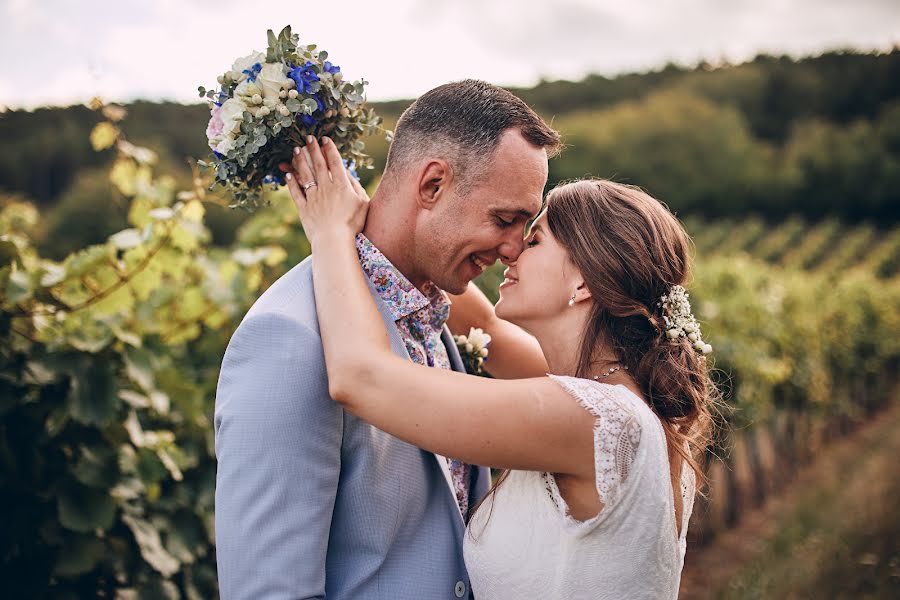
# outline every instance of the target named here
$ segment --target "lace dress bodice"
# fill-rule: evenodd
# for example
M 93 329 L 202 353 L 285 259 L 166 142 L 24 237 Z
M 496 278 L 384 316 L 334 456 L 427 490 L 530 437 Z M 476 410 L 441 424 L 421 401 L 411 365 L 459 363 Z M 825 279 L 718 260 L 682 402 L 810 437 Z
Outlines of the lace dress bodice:
M 686 464 L 682 470 L 683 505 L 681 535 L 677 531 L 665 436 L 661 424 L 650 408 L 627 388 L 584 379 L 551 375 L 568 393 L 596 418 L 594 430 L 596 488 L 603 507 L 599 514 L 582 522 L 572 517 L 552 474 L 515 470 L 472 516 L 464 541 L 465 558 L 474 593 L 478 600 L 533 599 L 677 599 L 686 546 L 685 538 L 695 492 L 693 472 Z

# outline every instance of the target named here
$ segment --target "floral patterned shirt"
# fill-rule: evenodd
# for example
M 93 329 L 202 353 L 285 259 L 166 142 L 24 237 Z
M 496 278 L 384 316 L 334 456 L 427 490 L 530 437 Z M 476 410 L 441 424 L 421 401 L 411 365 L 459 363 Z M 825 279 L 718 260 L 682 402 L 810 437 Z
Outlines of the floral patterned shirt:
M 359 234 L 356 239 L 356 244 L 361 266 L 390 312 L 411 359 L 418 364 L 447 369 L 451 369 L 450 359 L 441 338 L 444 325 L 449 315 L 450 303 L 439 288 L 429 281 L 420 292 L 364 235 Z M 467 517 L 469 493 L 470 466 L 457 460 L 448 459 L 457 499 L 463 517 Z

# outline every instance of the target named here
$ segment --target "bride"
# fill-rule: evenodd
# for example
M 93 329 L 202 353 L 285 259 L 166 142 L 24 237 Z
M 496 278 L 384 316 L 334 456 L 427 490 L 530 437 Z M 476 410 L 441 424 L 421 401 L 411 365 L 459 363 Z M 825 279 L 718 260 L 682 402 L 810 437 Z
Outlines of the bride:
M 686 538 L 699 468 L 694 458 L 707 437 L 713 390 L 704 355 L 712 349 L 703 342 L 682 286 L 689 272 L 688 237 L 675 217 L 659 202 L 635 188 L 600 180 L 575 181 L 552 190 L 528 237 L 526 250 L 508 268 L 495 311 L 473 286 L 454 301 L 454 325 L 467 321 L 486 328 L 494 337 L 490 360 L 492 374 L 503 379 L 481 378 L 418 365 L 395 356 L 360 267 L 354 238 L 365 223 L 368 199 L 363 189 L 346 172 L 334 144 L 324 137 L 321 145 L 311 139 L 286 178 L 315 256 L 312 274 L 331 397 L 349 411 L 384 431 L 421 448 L 470 463 L 508 469 L 470 517 L 463 551 L 474 594 L 480 600 L 582 598 L 677 598 Z

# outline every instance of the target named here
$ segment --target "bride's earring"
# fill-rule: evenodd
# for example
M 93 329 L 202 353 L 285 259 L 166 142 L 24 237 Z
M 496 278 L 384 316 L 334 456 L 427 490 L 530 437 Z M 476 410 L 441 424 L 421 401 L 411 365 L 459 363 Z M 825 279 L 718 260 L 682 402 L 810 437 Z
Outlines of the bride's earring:
M 568 302 L 568 304 L 570 307 L 574 306 L 575 302 L 575 294 L 573 294 L 573 295 Z

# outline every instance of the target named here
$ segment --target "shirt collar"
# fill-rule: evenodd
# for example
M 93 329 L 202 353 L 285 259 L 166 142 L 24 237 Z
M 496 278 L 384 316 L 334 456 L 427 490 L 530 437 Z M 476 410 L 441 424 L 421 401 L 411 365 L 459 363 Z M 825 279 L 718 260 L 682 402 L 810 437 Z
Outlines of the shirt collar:
M 361 266 L 390 312 L 395 321 L 402 319 L 425 308 L 431 307 L 429 314 L 423 316 L 435 330 L 440 331 L 449 316 L 450 302 L 439 288 L 431 282 L 427 282 L 420 292 L 361 232 L 356 238 L 356 244 Z

